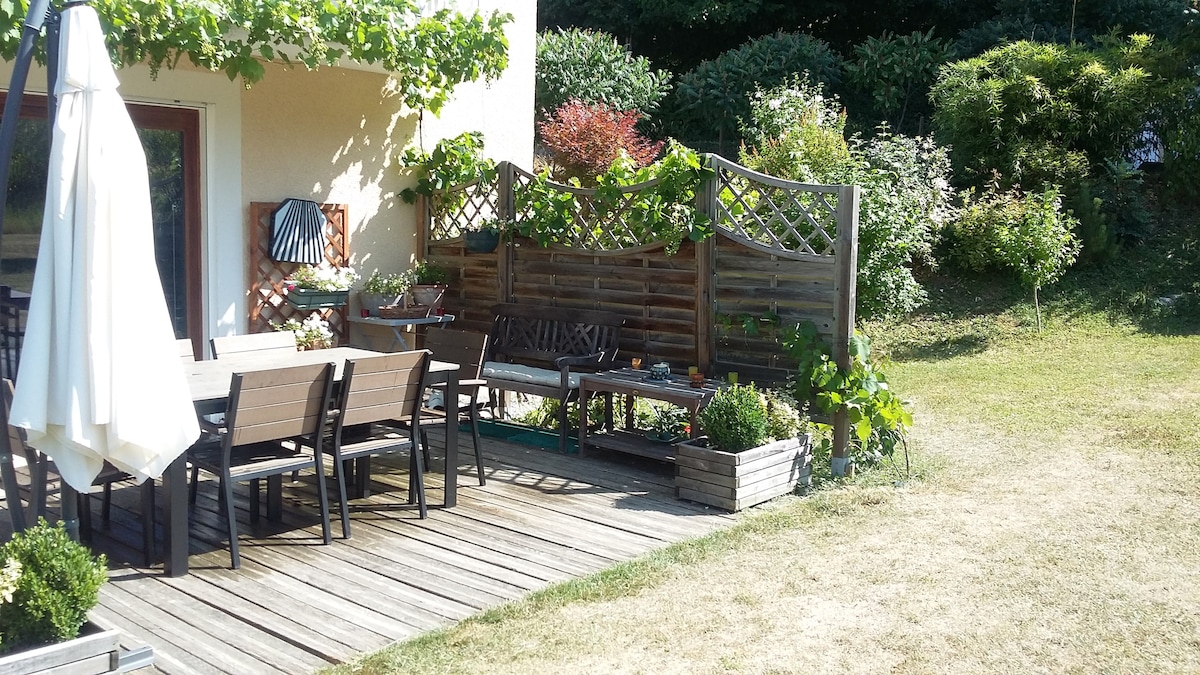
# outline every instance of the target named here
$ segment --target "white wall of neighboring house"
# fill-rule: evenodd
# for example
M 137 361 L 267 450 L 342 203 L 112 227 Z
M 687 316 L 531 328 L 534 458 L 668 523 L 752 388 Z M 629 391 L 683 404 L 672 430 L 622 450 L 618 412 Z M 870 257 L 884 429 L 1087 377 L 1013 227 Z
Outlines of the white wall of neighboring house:
M 121 93 L 128 101 L 195 108 L 201 111 L 205 338 L 247 331 L 247 276 L 249 203 L 295 197 L 348 205 L 352 262 L 361 272 L 407 270 L 419 250 L 414 207 L 403 202 L 397 193 L 415 181 L 399 169 L 396 161 L 407 145 L 418 143 L 417 115 L 388 93 L 396 84 L 389 75 L 375 68 L 328 68 L 314 72 L 268 64 L 264 79 L 246 90 L 240 81 L 231 82 L 225 75 L 183 67 L 161 73 L 153 80 L 145 66 L 120 70 Z M 510 43 L 510 66 L 502 76 L 490 84 L 472 83 L 460 86 L 439 117 L 425 114 L 422 135 L 426 149 L 442 138 L 470 130 L 484 131 L 489 156 L 530 166 L 532 158 L 536 2 L 481 1 L 456 3 L 461 11 L 501 9 L 515 15 L 506 30 Z M 45 93 L 45 72 L 35 67 L 26 90 Z M 0 62 L 0 89 L 6 88 L 11 76 L 11 63 Z

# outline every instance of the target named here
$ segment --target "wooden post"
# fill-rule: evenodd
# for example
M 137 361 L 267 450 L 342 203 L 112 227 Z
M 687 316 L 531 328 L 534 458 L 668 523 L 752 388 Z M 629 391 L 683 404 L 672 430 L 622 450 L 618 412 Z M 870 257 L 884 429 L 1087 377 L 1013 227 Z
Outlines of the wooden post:
M 497 300 L 503 303 L 511 301 L 513 296 L 512 283 L 512 272 L 515 246 L 513 240 L 516 233 L 510 232 L 502 241 L 502 245 L 497 254 Z M 514 178 L 514 165 L 508 161 L 502 161 L 497 165 L 498 175 L 498 209 L 502 218 L 515 221 L 515 197 L 514 188 L 517 182 Z
M 713 360 L 715 349 L 713 328 L 714 318 L 713 305 L 714 301 L 713 290 L 715 280 L 716 238 L 715 234 L 696 243 L 696 283 L 695 310 L 696 332 L 696 359 L 701 371 L 714 374 Z M 697 208 L 710 218 L 711 224 L 715 230 L 717 211 L 716 207 L 718 176 L 714 173 L 713 177 L 706 181 L 697 192 Z M 711 167 L 710 157 L 706 153 L 704 161 Z
M 837 210 L 837 238 L 835 250 L 836 257 L 834 330 L 833 351 L 838 366 L 846 371 L 850 368 L 849 340 L 854 334 L 856 302 L 857 254 L 857 236 L 860 187 L 851 185 L 839 186 Z M 831 472 L 835 476 L 846 475 L 849 463 L 849 422 L 845 410 L 841 409 L 834 414 L 834 431 Z

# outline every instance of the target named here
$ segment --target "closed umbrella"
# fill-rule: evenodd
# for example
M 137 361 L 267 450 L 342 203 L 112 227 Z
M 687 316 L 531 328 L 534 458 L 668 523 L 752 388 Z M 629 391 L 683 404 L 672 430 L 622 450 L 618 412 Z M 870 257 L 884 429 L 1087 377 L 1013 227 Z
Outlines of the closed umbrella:
M 73 6 L 63 10 L 57 84 L 58 106 L 54 122 L 44 220 L 12 416 L 13 423 L 29 430 L 29 443 L 52 458 L 64 480 L 76 490 L 87 490 L 106 460 L 139 479 L 156 477 L 200 435 L 155 262 L 148 177 L 144 153 L 122 99 L 95 11 L 87 6 Z

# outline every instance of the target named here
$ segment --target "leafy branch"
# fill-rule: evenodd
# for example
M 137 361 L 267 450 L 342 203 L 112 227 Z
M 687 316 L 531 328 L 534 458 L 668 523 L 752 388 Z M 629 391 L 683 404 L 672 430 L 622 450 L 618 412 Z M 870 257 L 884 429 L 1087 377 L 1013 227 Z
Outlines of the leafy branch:
M 502 30 L 513 16 L 495 11 L 486 17 L 477 12 L 469 16 L 446 9 L 423 15 L 418 5 L 410 0 L 359 0 L 351 3 L 332 0 L 205 0 L 91 0 L 101 20 L 115 64 L 130 65 L 146 62 L 155 76 L 163 66 L 174 69 L 185 56 L 192 65 L 215 72 L 225 72 L 232 81 L 240 76 L 248 86 L 264 77 L 263 61 L 303 65 L 310 69 L 335 65 L 344 58 L 359 63 L 383 65 L 399 83 L 398 95 L 408 107 L 439 113 L 454 87 L 464 82 L 497 77 L 508 64 L 508 42 Z M 0 8 L 0 56 L 9 61 L 14 57 L 28 5 L 27 0 L 2 0 Z

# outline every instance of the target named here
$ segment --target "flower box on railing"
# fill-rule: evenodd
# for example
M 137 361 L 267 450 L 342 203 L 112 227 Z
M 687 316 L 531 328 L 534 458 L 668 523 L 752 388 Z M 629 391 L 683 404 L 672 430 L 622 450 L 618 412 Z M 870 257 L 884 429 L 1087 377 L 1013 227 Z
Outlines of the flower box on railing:
M 287 291 L 286 299 L 289 304 L 297 309 L 305 310 L 342 307 L 348 303 L 349 290 L 330 291 L 302 288 L 292 288 Z

